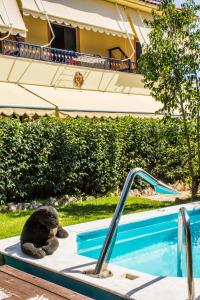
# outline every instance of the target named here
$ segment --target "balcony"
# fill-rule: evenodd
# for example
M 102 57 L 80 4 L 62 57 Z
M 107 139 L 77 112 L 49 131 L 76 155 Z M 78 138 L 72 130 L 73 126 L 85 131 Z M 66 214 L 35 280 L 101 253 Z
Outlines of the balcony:
M 26 58 L 30 59 L 57 63 L 65 65 L 71 65 L 98 69 L 109 70 L 120 72 L 133 73 L 137 73 L 137 64 L 133 62 L 129 59 L 122 60 L 118 59 L 103 57 L 97 55 L 85 54 L 73 51 L 56 49 L 54 48 L 46 47 L 20 42 L 8 40 L 4 40 L 0 42 L 0 54 L 3 55 L 18 57 Z

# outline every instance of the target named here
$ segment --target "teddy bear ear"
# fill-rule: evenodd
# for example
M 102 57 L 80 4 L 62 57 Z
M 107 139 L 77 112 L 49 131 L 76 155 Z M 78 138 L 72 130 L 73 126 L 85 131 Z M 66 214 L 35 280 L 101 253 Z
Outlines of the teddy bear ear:
M 39 211 L 45 214 L 49 211 L 48 210 L 46 207 L 42 207 L 38 209 L 40 210 Z

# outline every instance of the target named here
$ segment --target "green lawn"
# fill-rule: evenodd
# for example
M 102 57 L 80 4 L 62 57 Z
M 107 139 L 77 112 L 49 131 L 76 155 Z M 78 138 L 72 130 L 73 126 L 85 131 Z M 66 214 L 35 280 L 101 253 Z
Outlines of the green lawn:
M 60 222 L 63 226 L 85 222 L 100 219 L 107 218 L 112 216 L 115 210 L 116 205 L 120 197 L 107 197 L 93 200 L 89 200 L 82 202 L 78 202 L 72 203 L 64 207 L 58 207 L 59 212 Z M 0 213 L 0 239 L 9 237 L 19 235 L 22 229 L 24 223 L 31 213 L 31 211 L 23 211 L 21 212 Z M 127 214 L 154 209 L 171 205 L 173 204 L 169 202 L 164 202 L 154 201 L 143 198 L 129 197 L 127 201 L 124 213 Z

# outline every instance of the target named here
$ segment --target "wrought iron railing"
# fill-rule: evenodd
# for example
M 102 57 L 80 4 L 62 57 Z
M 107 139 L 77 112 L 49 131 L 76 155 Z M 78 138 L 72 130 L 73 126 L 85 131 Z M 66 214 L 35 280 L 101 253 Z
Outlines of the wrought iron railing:
M 20 42 L 8 40 L 4 40 L 0 42 L 0 53 L 4 55 L 27 58 L 32 59 L 58 63 L 72 65 L 94 68 L 109 70 L 124 72 L 128 72 L 132 73 L 137 71 L 137 67 L 136 63 L 134 63 L 129 59 L 122 60 L 118 59 L 103 57 L 97 55 L 85 54 L 73 51 L 56 49 L 57 48 L 43 47 L 36 45 Z

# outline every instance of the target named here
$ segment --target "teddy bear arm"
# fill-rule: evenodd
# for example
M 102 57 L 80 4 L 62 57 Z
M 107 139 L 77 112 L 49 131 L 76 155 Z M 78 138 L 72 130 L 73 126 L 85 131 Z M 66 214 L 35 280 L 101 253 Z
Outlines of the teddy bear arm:
M 63 228 L 61 227 L 63 226 L 58 225 L 58 228 L 56 236 L 60 238 L 64 238 L 68 237 L 68 232 Z

